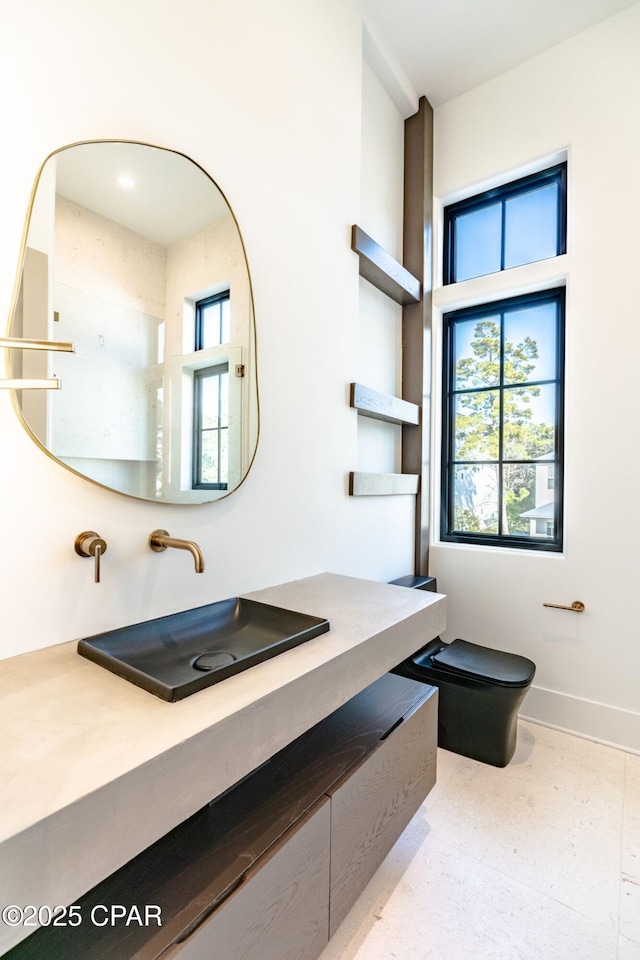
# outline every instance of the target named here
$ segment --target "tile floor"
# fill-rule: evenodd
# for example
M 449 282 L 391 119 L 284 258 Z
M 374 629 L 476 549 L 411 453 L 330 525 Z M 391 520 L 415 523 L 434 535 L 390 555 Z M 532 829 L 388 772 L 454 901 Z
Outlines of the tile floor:
M 640 960 L 640 757 L 520 720 L 517 752 L 507 768 L 494 768 L 445 751 L 438 751 L 438 782 L 322 955 L 320 960 Z

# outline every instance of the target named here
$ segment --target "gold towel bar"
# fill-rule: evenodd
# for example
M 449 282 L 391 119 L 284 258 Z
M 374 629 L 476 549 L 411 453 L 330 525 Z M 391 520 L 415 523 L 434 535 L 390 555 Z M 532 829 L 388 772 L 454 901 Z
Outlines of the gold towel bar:
M 75 352 L 74 343 L 59 341 L 37 340 L 7 337 L 0 337 L 0 348 L 13 349 L 41 350 L 61 352 Z
M 17 390 L 28 389 L 61 389 L 61 381 L 58 379 L 0 379 L 0 389 L 13 389 Z
M 6 337 L 0 337 L 0 348 L 10 349 L 50 351 L 55 352 L 76 352 L 72 342 L 40 340 Z M 5 378 L 0 380 L 0 389 L 61 389 L 60 380 L 53 378 L 41 379 L 17 378 L 11 379 Z
M 570 606 L 551 603 L 543 603 L 543 607 L 566 610 L 580 613 L 585 611 L 585 605 L 583 602 L 576 600 Z

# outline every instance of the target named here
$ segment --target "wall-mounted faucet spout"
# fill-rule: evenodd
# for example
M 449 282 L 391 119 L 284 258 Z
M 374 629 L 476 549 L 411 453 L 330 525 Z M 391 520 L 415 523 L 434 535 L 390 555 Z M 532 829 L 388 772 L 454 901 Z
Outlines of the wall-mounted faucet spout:
M 201 551 L 198 545 L 192 541 L 175 538 L 170 537 L 167 531 L 162 529 L 157 529 L 150 534 L 149 545 L 154 552 L 162 552 L 170 547 L 189 551 L 194 559 L 195 573 L 201 573 L 204 571 L 204 559 Z

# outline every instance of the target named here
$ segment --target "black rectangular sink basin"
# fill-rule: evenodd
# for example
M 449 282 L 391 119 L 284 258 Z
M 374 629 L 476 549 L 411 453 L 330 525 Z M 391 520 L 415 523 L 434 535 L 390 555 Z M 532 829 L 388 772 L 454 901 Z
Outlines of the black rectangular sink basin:
M 327 620 L 243 598 L 234 598 L 95 635 L 78 641 L 78 653 L 123 678 L 167 701 L 179 700 L 247 669 L 328 631 L 331 627 Z

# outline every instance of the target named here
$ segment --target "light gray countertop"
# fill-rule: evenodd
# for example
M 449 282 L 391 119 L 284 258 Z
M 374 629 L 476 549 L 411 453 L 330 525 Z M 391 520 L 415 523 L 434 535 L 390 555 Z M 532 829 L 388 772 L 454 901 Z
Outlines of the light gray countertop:
M 437 594 L 327 573 L 248 594 L 249 598 L 329 619 L 330 632 L 179 702 L 169 704 L 77 655 L 75 640 L 0 662 L 0 904 L 69 904 L 290 742 L 445 629 L 446 599 Z M 0 951 L 32 932 L 0 925 Z

